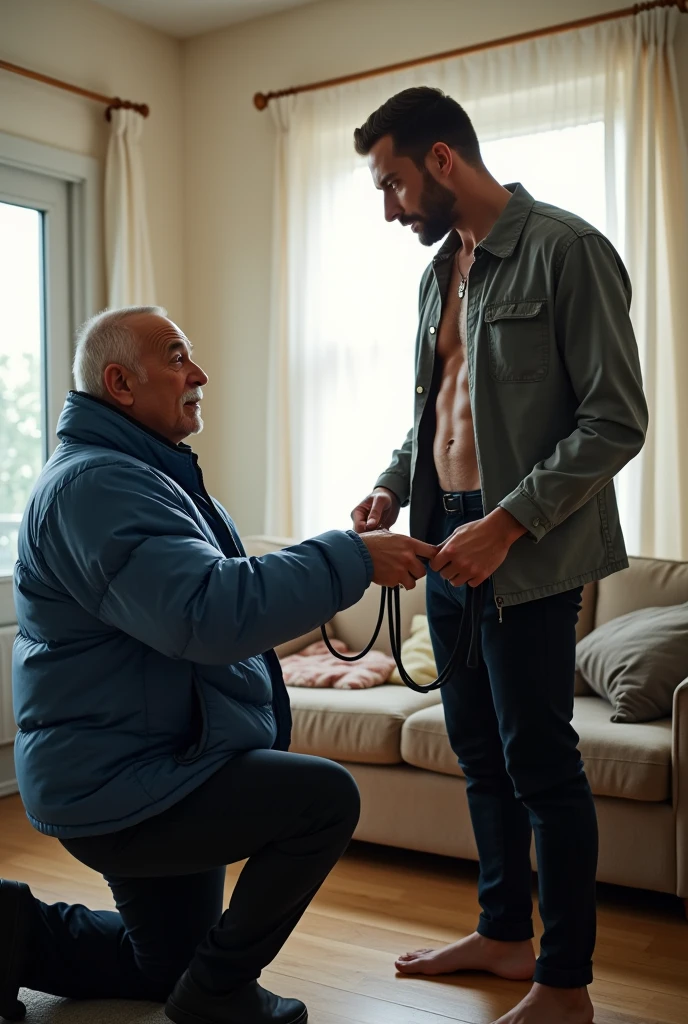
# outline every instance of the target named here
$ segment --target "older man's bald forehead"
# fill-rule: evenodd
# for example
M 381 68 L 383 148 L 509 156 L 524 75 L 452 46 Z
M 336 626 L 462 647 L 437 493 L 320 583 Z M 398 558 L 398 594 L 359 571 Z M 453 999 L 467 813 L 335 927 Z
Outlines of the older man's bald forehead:
M 159 314 L 149 313 L 139 313 L 127 318 L 127 323 L 136 336 L 142 348 L 151 350 L 166 351 L 173 346 L 185 346 L 190 350 L 192 346 L 180 328 L 170 319 Z

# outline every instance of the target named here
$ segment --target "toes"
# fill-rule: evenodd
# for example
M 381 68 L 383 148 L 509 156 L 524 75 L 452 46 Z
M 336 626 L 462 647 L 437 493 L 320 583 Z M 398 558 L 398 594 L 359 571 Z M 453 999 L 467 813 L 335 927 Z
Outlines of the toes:
M 417 973 L 418 970 L 413 961 L 408 963 L 400 961 L 396 961 L 395 966 L 398 972 L 403 973 Z
M 409 960 L 419 958 L 433 951 L 430 949 L 422 949 L 404 954 L 399 957 L 399 960 Z
M 432 949 L 424 949 L 402 955 L 396 959 L 395 964 L 398 971 L 402 973 L 420 973 L 426 965 L 423 961 L 426 954 L 432 953 Z

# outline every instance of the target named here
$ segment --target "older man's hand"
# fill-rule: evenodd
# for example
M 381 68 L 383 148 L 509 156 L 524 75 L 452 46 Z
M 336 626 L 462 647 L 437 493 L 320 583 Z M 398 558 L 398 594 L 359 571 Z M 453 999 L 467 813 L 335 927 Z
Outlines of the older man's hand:
M 373 582 L 386 587 L 402 586 L 407 590 L 413 589 L 417 581 L 426 575 L 427 569 L 425 562 L 433 558 L 438 551 L 437 547 L 404 535 L 391 533 L 385 530 L 379 530 L 360 534 L 361 539 L 366 545 L 372 558 L 374 567 Z
M 504 561 L 512 544 L 528 531 L 509 513 L 500 507 L 483 519 L 460 526 L 440 547 L 430 564 L 430 568 L 457 587 L 466 584 L 475 588 L 486 580 Z

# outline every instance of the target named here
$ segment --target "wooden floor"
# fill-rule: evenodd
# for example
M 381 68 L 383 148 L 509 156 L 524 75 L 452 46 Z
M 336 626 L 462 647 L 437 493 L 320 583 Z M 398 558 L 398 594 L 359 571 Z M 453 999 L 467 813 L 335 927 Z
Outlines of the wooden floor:
M 475 865 L 356 843 L 334 871 L 280 956 L 263 976 L 264 983 L 281 994 L 302 998 L 309 1006 L 311 1024 L 489 1024 L 525 995 L 529 984 L 508 982 L 478 974 L 432 980 L 397 977 L 393 964 L 395 954 L 416 948 L 446 942 L 473 930 L 477 914 Z M 595 963 L 596 979 L 592 991 L 598 1024 L 688 1024 L 688 926 L 680 901 L 670 897 L 603 886 L 600 891 L 599 937 Z M 0 876 L 29 882 L 35 895 L 47 901 L 82 902 L 96 909 L 111 906 L 109 891 L 101 878 L 69 857 L 57 841 L 40 835 L 29 826 L 17 796 L 0 800 Z M 230 890 L 241 866 L 228 868 L 227 885 Z

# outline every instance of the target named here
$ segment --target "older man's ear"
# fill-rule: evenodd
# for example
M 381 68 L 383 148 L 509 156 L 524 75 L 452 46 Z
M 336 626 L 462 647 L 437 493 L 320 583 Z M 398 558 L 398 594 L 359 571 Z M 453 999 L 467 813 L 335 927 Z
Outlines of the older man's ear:
M 104 400 L 109 401 L 119 406 L 130 407 L 134 404 L 134 396 L 129 385 L 128 377 L 132 373 L 124 367 L 114 363 L 108 365 L 103 372 L 103 383 L 105 391 Z

